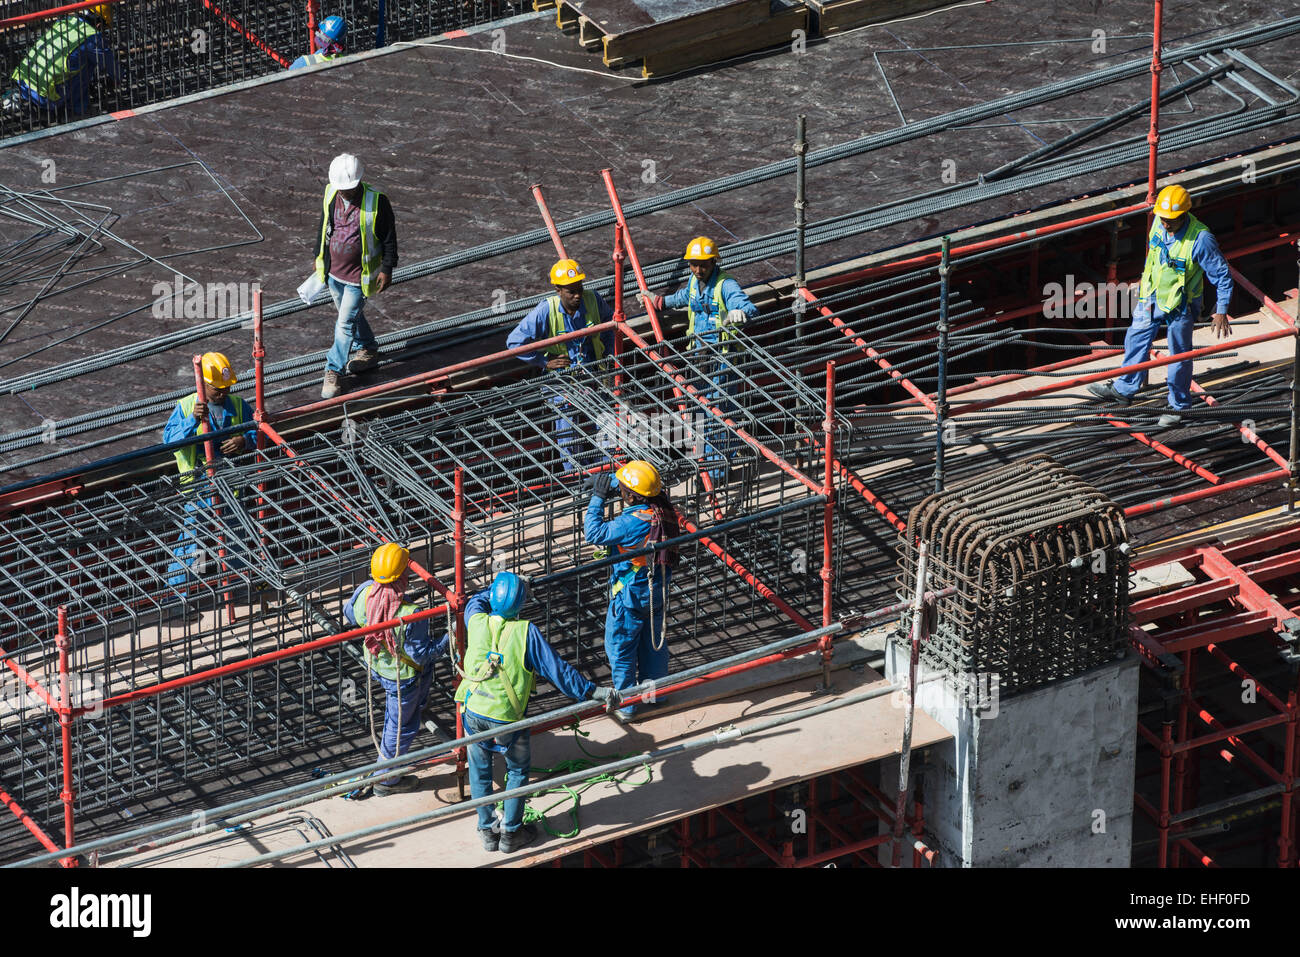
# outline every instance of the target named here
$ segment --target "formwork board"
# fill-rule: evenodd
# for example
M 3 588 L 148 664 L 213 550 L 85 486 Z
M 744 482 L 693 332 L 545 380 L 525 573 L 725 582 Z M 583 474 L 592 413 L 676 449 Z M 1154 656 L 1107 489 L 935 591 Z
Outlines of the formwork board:
M 560 0 L 557 9 L 557 26 L 567 17 L 566 9 L 579 19 L 584 40 L 598 35 L 603 39 L 606 60 L 637 58 L 654 51 L 680 45 L 695 39 L 761 22 L 770 15 L 770 0 L 731 0 L 725 3 L 714 0 Z
M 865 25 L 883 22 L 923 11 L 936 9 L 950 5 L 944 0 L 839 0 L 835 2 L 824 2 L 820 0 L 800 0 L 817 14 L 817 27 L 819 34 L 824 36 Z
M 735 32 L 729 33 L 698 42 L 646 54 L 643 59 L 642 77 L 651 78 L 758 51 L 781 44 L 789 45 L 796 30 L 806 31 L 808 23 L 808 10 L 796 4 L 776 11 L 770 19 Z

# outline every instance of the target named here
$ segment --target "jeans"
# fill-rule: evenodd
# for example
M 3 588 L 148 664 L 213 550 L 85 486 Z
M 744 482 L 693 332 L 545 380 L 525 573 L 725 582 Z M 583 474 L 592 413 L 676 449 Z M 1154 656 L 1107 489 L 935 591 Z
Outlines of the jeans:
M 378 345 L 370 326 L 363 314 L 365 298 L 360 287 L 342 283 L 329 275 L 328 287 L 338 311 L 333 344 L 327 355 L 326 368 L 337 373 L 345 372 L 351 352 L 361 349 L 378 350 Z
M 1135 308 L 1132 323 L 1126 335 L 1123 365 L 1128 366 L 1146 361 L 1162 324 L 1167 324 L 1167 343 L 1171 355 L 1192 350 L 1194 326 L 1200 311 L 1200 301 L 1194 301 L 1189 308 L 1181 308 L 1168 315 L 1153 318 L 1154 304 L 1141 301 Z M 1194 364 L 1189 360 L 1168 366 L 1168 404 L 1175 409 L 1185 409 L 1193 405 L 1190 390 Z M 1124 375 L 1115 380 L 1116 391 L 1130 397 L 1146 385 L 1147 370 Z
M 467 746 L 468 770 L 472 798 L 476 799 L 493 794 L 493 768 L 495 754 L 500 753 L 504 756 L 506 772 L 505 790 L 521 787 L 527 783 L 531 762 L 530 729 L 503 733 L 495 738 Z M 525 804 L 525 798 L 515 798 L 505 801 L 502 828 L 506 832 L 515 832 L 522 826 Z M 462 717 L 467 734 L 475 734 L 506 726 L 465 711 Z M 491 829 L 495 818 L 493 805 L 484 805 L 477 808 L 478 828 L 484 830 Z
M 656 573 L 656 584 L 653 597 L 653 617 L 650 589 L 645 581 L 626 586 L 610 599 L 606 619 L 605 650 L 611 669 L 611 682 L 620 692 L 647 680 L 657 680 L 668 675 L 669 653 L 665 634 L 667 615 L 667 593 L 671 572 L 659 569 Z M 619 709 L 627 717 L 636 713 L 636 705 Z
M 434 673 L 433 663 L 429 662 L 419 674 L 402 682 L 400 714 L 398 708 L 398 682 L 378 675 L 374 675 L 386 692 L 385 717 L 380 746 L 381 756 L 386 759 L 393 758 L 409 751 L 413 740 L 420 729 L 420 715 L 429 693 Z M 400 779 L 400 773 L 385 780 L 391 783 Z

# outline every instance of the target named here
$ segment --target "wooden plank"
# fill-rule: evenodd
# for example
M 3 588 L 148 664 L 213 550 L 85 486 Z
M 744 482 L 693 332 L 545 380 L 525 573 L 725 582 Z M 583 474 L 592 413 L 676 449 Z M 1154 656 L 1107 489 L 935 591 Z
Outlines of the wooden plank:
M 741 27 L 762 22 L 768 19 L 771 8 L 770 0 L 737 0 L 702 12 L 627 30 L 614 20 L 591 16 L 607 32 L 604 55 L 607 60 L 622 58 L 641 58 L 651 53 L 707 39 L 716 35 L 734 31 Z M 584 10 L 590 10 L 590 3 L 583 3 Z
M 557 5 L 555 0 L 532 0 L 532 10 L 539 12 L 549 9 Z
M 809 14 L 806 8 L 796 5 L 783 10 L 764 23 L 744 28 L 732 33 L 645 55 L 641 76 L 647 78 L 677 72 L 694 67 L 792 42 L 792 35 L 795 30 L 806 30 Z
M 605 33 L 596 23 L 586 16 L 579 16 L 579 42 L 586 49 L 592 49 L 604 45 Z
M 564 0 L 559 0 L 556 6 L 556 26 L 564 32 L 571 32 L 579 26 L 580 15 Z
M 843 0 L 839 2 L 825 3 L 820 0 L 801 0 L 818 15 L 819 32 L 822 36 L 865 25 L 882 22 L 908 15 L 949 5 L 948 0 Z

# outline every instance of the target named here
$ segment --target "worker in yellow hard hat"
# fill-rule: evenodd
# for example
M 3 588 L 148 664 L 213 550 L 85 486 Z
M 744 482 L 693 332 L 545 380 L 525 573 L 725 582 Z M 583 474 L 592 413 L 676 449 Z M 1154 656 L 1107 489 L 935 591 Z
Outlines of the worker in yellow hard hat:
M 1192 198 L 1184 187 L 1171 184 L 1160 191 L 1155 202 L 1155 220 L 1148 235 L 1147 253 L 1132 321 L 1126 336 L 1123 367 L 1145 362 L 1161 325 L 1166 325 L 1169 354 L 1187 353 L 1193 349 L 1193 331 L 1202 311 L 1205 278 L 1215 288 L 1215 305 L 1211 319 L 1216 339 L 1232 335 L 1227 312 L 1234 287 L 1229 268 L 1211 231 L 1191 213 Z M 1183 411 L 1191 406 L 1192 361 L 1188 360 L 1168 366 L 1168 405 L 1157 423 L 1162 430 L 1180 425 Z M 1101 399 L 1127 407 L 1146 382 L 1148 373 L 1144 370 L 1124 375 L 1113 381 L 1089 385 L 1089 392 Z
M 434 673 L 434 662 L 448 649 L 449 635 L 434 641 L 426 618 L 367 634 L 364 639 L 365 659 L 370 671 L 386 692 L 384 729 L 377 748 L 382 759 L 391 759 L 407 752 L 420 728 L 420 715 L 428 697 Z M 362 627 L 412 615 L 421 609 L 404 599 L 410 572 L 410 550 L 397 543 L 388 542 L 374 550 L 370 564 L 370 579 L 356 588 L 343 608 L 344 619 L 350 627 Z M 374 784 L 374 793 L 379 796 L 414 791 L 420 782 L 414 775 L 404 775 L 398 770 Z
M 621 560 L 611 567 L 609 581 L 610 597 L 606 618 L 605 647 L 614 688 L 621 692 L 644 681 L 661 679 L 668 674 L 669 651 L 665 634 L 669 585 L 678 554 L 675 546 Z M 598 473 L 584 520 L 584 539 L 591 545 L 616 548 L 618 553 L 632 552 L 676 537 L 679 533 L 678 517 L 668 498 L 659 471 L 649 462 L 633 459 L 613 473 Z M 624 504 L 621 514 L 611 521 L 605 518 L 605 504 L 616 486 Z M 630 719 L 638 709 L 628 705 L 614 714 L 622 720 Z
M 245 431 L 229 435 L 214 443 L 215 457 L 229 456 L 255 447 L 257 431 L 252 409 L 243 398 L 230 394 L 230 389 L 238 380 L 229 359 L 222 353 L 210 352 L 203 355 L 201 361 L 204 395 L 192 394 L 178 401 L 164 429 L 164 443 L 172 444 L 205 432 L 217 432 L 240 425 L 249 424 L 250 428 Z M 191 443 L 173 450 L 177 465 L 183 475 L 193 470 L 199 463 L 204 453 L 203 443 Z
M 507 348 L 514 349 L 607 322 L 612 319 L 612 309 L 598 293 L 584 289 L 585 274 L 576 260 L 562 258 L 550 268 L 548 278 L 556 293 L 541 302 L 519 322 L 507 339 Z M 600 333 L 549 345 L 535 351 L 518 354 L 519 359 L 540 369 L 558 371 L 598 363 L 613 354 L 614 341 L 612 329 Z M 590 434 L 584 444 L 584 433 L 595 433 L 579 421 L 571 404 L 557 393 L 552 401 L 556 411 L 555 436 L 569 467 L 579 467 L 591 456 L 583 454 L 579 447 L 594 441 Z
M 67 120 L 89 112 L 94 105 L 101 111 L 116 108 L 112 102 L 93 103 L 97 87 L 102 86 L 105 92 L 112 92 L 119 79 L 117 61 L 104 35 L 113 22 L 113 4 L 104 3 L 77 11 L 54 22 L 38 39 L 12 74 L 20 98 L 55 114 L 55 120 Z

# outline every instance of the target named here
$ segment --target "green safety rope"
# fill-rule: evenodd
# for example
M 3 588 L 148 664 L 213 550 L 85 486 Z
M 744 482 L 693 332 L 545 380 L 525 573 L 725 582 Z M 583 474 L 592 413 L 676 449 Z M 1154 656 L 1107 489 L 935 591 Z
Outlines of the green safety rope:
M 538 811 L 526 802 L 523 818 L 525 824 L 540 822 L 550 836 L 566 839 L 575 837 L 580 833 L 579 808 L 582 793 L 598 784 L 605 783 L 625 784 L 630 787 L 640 787 L 653 779 L 653 769 L 648 764 L 641 766 L 646 774 L 645 780 L 633 782 L 625 780 L 636 768 L 618 773 L 603 773 L 591 776 L 576 786 L 563 786 L 538 792 L 533 796 L 539 798 L 548 794 L 562 794 L 559 800 Z M 531 770 L 545 776 L 569 774 L 633 756 L 635 752 L 600 756 L 592 753 L 584 747 L 582 738 L 591 736 L 589 732 L 582 731 L 576 721 L 559 730 L 573 730 L 578 747 L 586 757 L 569 759 L 552 768 L 532 768 Z M 545 817 L 568 801 L 573 801 L 568 811 L 572 822 L 572 830 L 562 833 L 553 829 Z M 497 810 L 503 814 L 504 800 L 496 803 Z

